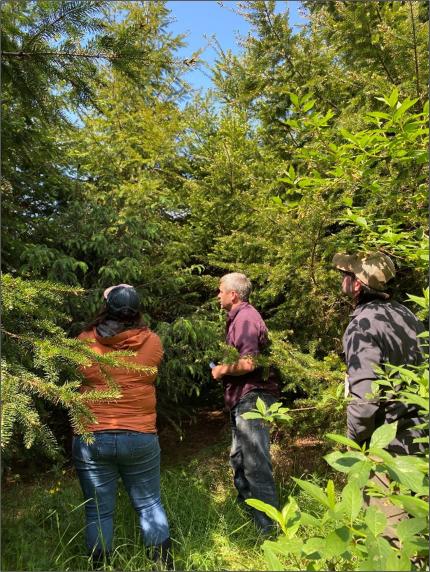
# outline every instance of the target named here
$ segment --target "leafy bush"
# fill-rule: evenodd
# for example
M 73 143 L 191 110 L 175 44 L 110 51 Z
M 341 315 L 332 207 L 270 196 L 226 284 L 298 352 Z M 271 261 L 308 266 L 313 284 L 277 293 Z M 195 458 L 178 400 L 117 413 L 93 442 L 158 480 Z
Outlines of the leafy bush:
M 295 557 L 299 569 L 314 570 L 341 570 L 346 569 L 369 570 L 411 570 L 411 560 L 425 559 L 428 554 L 428 458 L 409 455 L 393 456 L 384 449 L 396 435 L 397 423 L 381 425 L 372 435 L 369 447 L 361 446 L 341 435 L 327 434 L 326 437 L 349 448 L 347 452 L 333 451 L 324 457 L 328 464 L 337 471 L 345 475 L 347 481 L 342 490 L 336 492 L 333 480 L 328 481 L 325 489 L 305 480 L 294 478 L 298 486 L 319 503 L 322 514 L 311 514 L 301 511 L 293 496 L 281 511 L 256 499 L 245 501 L 251 506 L 264 512 L 279 524 L 283 534 L 275 541 L 267 540 L 263 544 L 268 570 L 284 570 L 282 556 Z M 389 387 L 390 399 L 394 398 L 417 406 L 426 422 L 420 427 L 428 433 L 429 392 L 428 367 L 425 363 L 413 368 L 388 366 L 374 385 L 375 392 L 381 387 L 385 392 Z M 397 540 L 394 547 L 382 535 L 387 523 L 387 517 L 375 506 L 366 506 L 363 500 L 363 492 L 370 497 L 384 498 L 387 503 L 401 507 L 410 517 L 398 523 L 395 532 Z M 292 413 L 278 403 L 266 409 L 263 402 L 258 402 L 255 412 L 245 413 L 244 417 L 258 417 L 271 422 L 278 420 L 290 422 Z M 386 488 L 379 487 L 370 479 L 374 474 L 385 475 L 390 485 Z M 428 290 L 423 297 L 413 297 L 424 310 L 428 310 Z M 428 349 L 428 331 L 422 345 Z M 417 440 L 426 443 L 428 451 L 428 437 Z

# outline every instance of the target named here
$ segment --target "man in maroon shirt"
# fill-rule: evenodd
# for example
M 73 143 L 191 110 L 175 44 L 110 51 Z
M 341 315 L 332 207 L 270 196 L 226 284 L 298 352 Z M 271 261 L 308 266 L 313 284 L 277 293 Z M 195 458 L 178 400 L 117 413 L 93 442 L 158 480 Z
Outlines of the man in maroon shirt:
M 226 342 L 237 349 L 240 357 L 235 363 L 215 365 L 212 370 L 212 378 L 223 381 L 225 402 L 230 411 L 232 434 L 232 446 L 230 456 L 230 463 L 234 472 L 234 483 L 238 493 L 238 501 L 242 503 L 249 498 L 256 498 L 276 507 L 278 503 L 270 456 L 270 436 L 268 426 L 260 419 L 246 420 L 241 415 L 255 408 L 258 396 L 269 406 L 275 402 L 279 392 L 275 372 L 271 367 L 266 379 L 262 367 L 257 366 L 254 359 L 263 349 L 267 342 L 267 328 L 260 314 L 248 301 L 252 283 L 244 274 L 232 273 L 221 277 L 218 297 L 221 307 L 228 312 L 226 332 Z M 258 528 L 264 532 L 270 532 L 274 524 L 264 513 L 251 509 L 252 515 Z

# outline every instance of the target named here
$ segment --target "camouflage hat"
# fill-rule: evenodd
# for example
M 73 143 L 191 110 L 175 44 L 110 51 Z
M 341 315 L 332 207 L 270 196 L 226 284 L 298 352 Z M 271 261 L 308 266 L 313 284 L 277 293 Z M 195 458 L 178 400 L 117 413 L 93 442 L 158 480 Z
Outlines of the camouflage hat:
M 373 289 L 381 291 L 385 290 L 387 284 L 395 275 L 395 266 L 391 259 L 385 254 L 378 252 L 366 253 L 348 255 L 343 253 L 337 253 L 333 258 L 333 264 L 337 269 L 354 274 L 362 283 Z

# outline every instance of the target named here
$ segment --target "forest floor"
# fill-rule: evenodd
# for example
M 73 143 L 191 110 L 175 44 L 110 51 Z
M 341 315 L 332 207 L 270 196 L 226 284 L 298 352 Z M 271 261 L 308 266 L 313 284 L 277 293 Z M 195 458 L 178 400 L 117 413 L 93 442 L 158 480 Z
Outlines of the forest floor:
M 183 425 L 183 433 L 181 437 L 172 426 L 165 426 L 159 433 L 160 446 L 162 451 L 162 467 L 169 467 L 188 462 L 202 455 L 206 457 L 210 451 L 211 447 L 218 447 L 222 442 L 225 446 L 227 454 L 230 441 L 230 431 L 229 414 L 222 410 L 201 409 L 194 420 L 190 420 Z M 318 437 L 308 436 L 297 436 L 293 438 L 285 431 L 275 430 L 272 435 L 272 443 L 271 448 L 274 470 L 282 481 L 291 476 L 298 476 L 321 469 L 322 458 L 321 451 L 327 443 Z M 228 465 L 228 454 L 225 459 Z M 227 465 L 225 470 L 229 470 Z
M 171 427 L 164 427 L 159 434 L 162 453 L 162 499 L 168 515 L 175 552 L 175 569 L 182 570 L 265 570 L 266 566 L 261 549 L 262 541 L 249 517 L 235 502 L 235 494 L 228 462 L 230 438 L 229 418 L 225 412 L 205 409 L 198 412 L 194 423 L 184 423 L 182 437 Z M 81 493 L 73 468 L 66 465 L 23 479 L 10 474 L 2 483 L 2 570 L 90 570 L 84 547 L 84 512 Z M 274 471 L 282 506 L 292 493 L 306 510 L 318 509 L 296 486 L 290 476 L 309 479 L 319 484 L 334 476 L 322 458 L 329 444 L 311 436 L 291 437 L 287 432 L 275 430 L 272 439 L 272 455 Z M 124 489 L 120 485 L 115 518 L 115 553 L 111 564 L 106 570 L 151 570 L 150 564 L 146 559 L 140 538 L 138 525 Z M 290 569 L 298 569 L 296 562 Z

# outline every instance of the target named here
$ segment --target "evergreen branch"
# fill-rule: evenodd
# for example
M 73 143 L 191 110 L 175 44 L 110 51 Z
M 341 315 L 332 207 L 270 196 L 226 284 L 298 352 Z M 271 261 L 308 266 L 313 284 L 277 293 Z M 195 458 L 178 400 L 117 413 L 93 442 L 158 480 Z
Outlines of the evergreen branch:
M 57 13 L 47 15 L 46 19 L 41 24 L 38 30 L 30 39 L 28 43 L 30 45 L 35 43 L 40 37 L 49 36 L 49 32 L 51 29 L 51 35 L 58 33 L 58 24 L 62 23 L 67 18 L 73 22 L 73 16 L 76 23 L 77 18 L 88 17 L 89 13 L 100 7 L 105 3 L 103 0 L 90 1 L 86 0 L 85 2 L 66 2 L 62 5 Z M 102 24 L 90 26 L 89 27 L 87 22 L 87 29 L 100 29 Z
M 30 341 L 31 340 L 27 339 L 23 336 L 12 333 L 6 330 L 2 327 L 1 326 L 1 331 L 7 335 L 16 339 L 18 339 L 26 341 Z
M 284 43 L 278 32 L 275 27 L 269 10 L 265 2 L 263 2 L 266 21 L 270 29 L 280 43 L 282 47 L 283 54 L 285 59 L 288 63 L 293 72 L 297 74 L 302 81 L 306 83 L 306 79 L 304 75 L 301 71 L 295 64 L 291 56 L 284 47 Z M 318 98 L 327 103 L 333 108 L 337 111 L 339 111 L 339 107 L 331 100 L 322 95 L 319 89 L 315 85 L 314 90 Z
M 125 58 L 125 56 L 103 53 L 91 54 L 87 52 L 78 52 L 56 51 L 28 51 L 26 52 L 22 51 L 1 51 L 1 57 L 12 58 L 28 58 L 36 56 L 51 56 L 57 58 L 76 58 L 99 59 L 106 59 L 110 61 L 114 60 L 123 59 Z M 137 58 L 137 56 L 126 55 L 128 59 Z

